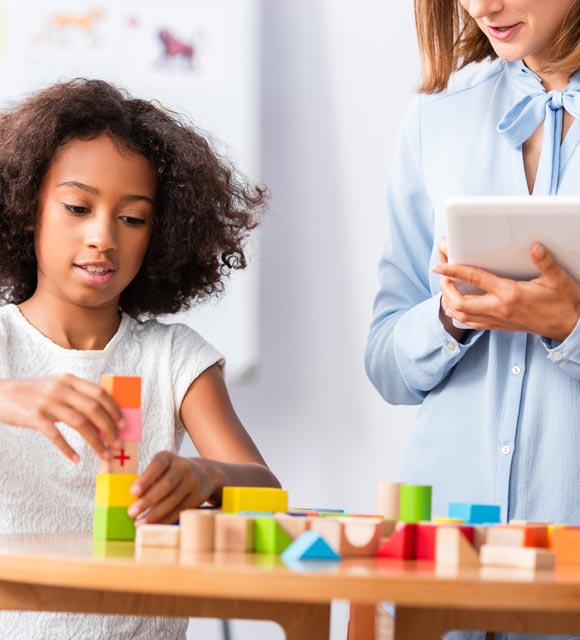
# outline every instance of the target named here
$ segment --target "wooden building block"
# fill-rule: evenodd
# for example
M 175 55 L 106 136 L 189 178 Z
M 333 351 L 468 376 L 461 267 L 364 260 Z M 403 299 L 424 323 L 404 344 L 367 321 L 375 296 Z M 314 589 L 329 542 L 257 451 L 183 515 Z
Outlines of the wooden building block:
M 179 547 L 180 535 L 180 527 L 175 525 L 153 524 L 143 524 L 136 528 L 136 545 L 159 547 Z
M 400 483 L 384 482 L 379 482 L 377 486 L 377 514 L 382 515 L 385 519 L 392 520 L 399 520 L 400 502 Z
M 436 557 L 436 548 L 437 532 L 442 525 L 431 523 L 418 523 L 416 531 L 415 548 L 415 558 L 419 560 L 427 560 L 434 561 Z M 474 532 L 473 527 L 468 525 L 447 525 L 446 526 L 458 529 L 469 543 L 473 544 Z
M 133 483 L 138 477 L 136 474 L 97 474 L 96 479 L 96 496 L 95 503 L 97 507 L 128 507 L 138 499 L 130 493 L 130 488 Z
M 548 549 L 526 547 L 500 546 L 486 544 L 481 547 L 480 554 L 480 561 L 482 565 L 488 566 L 513 567 L 531 569 L 547 569 L 555 567 L 556 554 Z
M 488 505 L 468 503 L 462 503 L 452 502 L 449 506 L 449 511 L 448 516 L 452 518 L 460 518 L 464 520 L 466 524 L 494 524 L 500 522 L 500 507 L 497 505 Z
M 431 507 L 432 487 L 424 485 L 416 485 L 402 484 L 400 488 L 400 504 L 399 521 L 410 523 L 417 523 L 423 521 L 430 521 L 431 517 Z
M 112 397 L 119 408 L 141 408 L 141 378 L 133 376 L 102 375 L 100 381 L 100 386 L 106 390 Z
M 98 464 L 98 473 L 103 474 L 137 474 L 139 442 L 123 442 L 121 449 L 114 451 L 114 458 L 111 460 L 105 460 L 99 459 Z
M 547 526 L 548 532 L 548 547 L 551 548 L 553 547 L 553 535 L 555 531 L 564 528 L 570 528 L 565 525 L 557 524 L 551 524 Z
M 198 553 L 211 551 L 214 549 L 215 527 L 215 520 L 219 512 L 211 509 L 190 509 L 181 511 L 179 521 L 180 525 L 180 545 L 182 551 Z
M 436 517 L 435 516 L 432 520 L 434 524 L 439 524 L 443 525 L 448 524 L 463 524 L 465 521 L 461 518 Z
M 580 527 L 565 527 L 560 526 L 552 528 L 551 541 L 551 548 L 555 553 L 558 564 L 580 564 Z
M 274 488 L 256 487 L 226 487 L 223 488 L 222 499 L 222 512 L 235 513 L 242 511 L 283 512 L 288 511 L 288 495 L 286 490 Z
M 254 537 L 253 548 L 256 553 L 279 555 L 290 545 L 293 539 L 278 522 L 274 517 L 256 517 L 254 520 Z
M 300 536 L 301 534 L 310 529 L 311 523 L 311 519 L 306 517 L 297 517 L 284 513 L 277 513 L 273 516 L 278 523 L 293 540 Z
M 400 522 L 396 525 L 393 535 L 385 540 L 381 541 L 379 548 L 376 553 L 376 557 L 409 559 L 413 559 L 415 554 L 416 524 L 412 524 Z
M 135 442 L 140 442 L 142 435 L 142 413 L 140 408 L 121 408 L 120 410 L 125 421 L 126 426 L 122 429 L 119 430 L 119 437 L 122 441 Z
M 244 552 L 253 550 L 254 538 L 254 522 L 252 518 L 234 514 L 222 513 L 215 516 L 215 528 L 214 547 L 216 551 L 221 551 Z
M 489 528 L 487 536 L 487 544 L 499 546 L 514 546 L 544 548 L 548 547 L 548 539 L 547 526 L 543 525 L 538 526 L 534 525 L 522 526 L 510 524 L 508 525 L 498 525 Z
M 288 563 L 305 560 L 339 560 L 340 556 L 336 553 L 320 534 L 313 531 L 306 531 L 297 538 L 282 554 L 282 559 Z
M 455 526 L 438 526 L 436 536 L 435 559 L 436 565 L 441 565 L 457 567 L 474 567 L 479 565 L 479 557 L 477 552 L 471 544 L 468 538 L 468 531 L 465 527 Z
M 134 520 L 130 518 L 125 507 L 101 507 L 97 506 L 94 511 L 93 524 L 93 537 L 97 539 L 106 540 L 135 540 L 135 531 Z
M 333 519 L 325 518 L 320 518 L 312 520 L 311 530 L 320 534 L 336 553 L 343 557 L 373 556 L 378 549 L 381 539 L 381 526 L 382 520 L 376 519 L 337 518 Z

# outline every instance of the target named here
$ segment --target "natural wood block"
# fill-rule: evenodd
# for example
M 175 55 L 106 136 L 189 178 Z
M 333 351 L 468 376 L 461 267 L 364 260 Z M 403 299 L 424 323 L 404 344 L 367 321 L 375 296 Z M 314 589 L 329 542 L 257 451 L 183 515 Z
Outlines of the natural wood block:
M 215 522 L 218 511 L 207 509 L 191 509 L 180 512 L 180 543 L 182 551 L 191 552 L 208 552 L 214 550 L 215 526 Z
M 400 499 L 400 483 L 384 482 L 379 482 L 377 485 L 377 514 L 381 515 L 386 519 L 395 521 L 399 519 Z
M 437 565 L 441 565 L 457 567 L 471 567 L 479 565 L 479 557 L 477 552 L 473 547 L 468 538 L 469 532 L 469 528 L 461 526 L 437 526 L 435 546 L 435 561 Z M 473 528 L 471 531 L 473 536 Z
M 307 530 L 310 530 L 311 522 L 310 518 L 298 516 L 292 516 L 285 513 L 277 513 L 273 516 L 278 523 L 290 537 L 294 540 Z
M 489 528 L 487 536 L 487 544 L 502 546 L 539 547 L 544 548 L 548 546 L 547 525 L 529 525 L 523 526 L 510 524 L 508 525 L 499 525 Z
M 380 544 L 381 536 L 381 526 L 382 520 L 347 518 L 319 518 L 312 520 L 311 530 L 320 534 L 335 552 L 343 557 L 364 556 L 371 556 L 375 554 Z
M 223 488 L 222 497 L 222 512 L 235 513 L 241 511 L 278 512 L 288 512 L 288 495 L 286 490 L 276 488 L 262 487 L 229 487 L 227 486 Z
M 214 545 L 216 551 L 221 551 L 244 552 L 253 550 L 254 538 L 254 522 L 252 518 L 240 515 L 225 513 L 221 513 L 216 516 L 215 521 L 215 532 Z
M 551 541 L 551 547 L 555 553 L 558 564 L 580 564 L 580 528 L 574 527 L 556 527 L 552 530 Z
M 180 539 L 180 527 L 175 525 L 153 524 L 143 524 L 136 528 L 136 545 L 159 547 L 179 547 Z
M 135 531 L 134 520 L 130 518 L 125 507 L 96 507 L 94 511 L 93 524 L 93 537 L 97 539 L 106 540 L 134 540 L 135 536 Z
M 138 477 L 136 474 L 97 474 L 96 479 L 96 494 L 95 503 L 97 507 L 128 507 L 138 499 L 130 493 L 130 488 L 133 483 Z
M 254 535 L 253 548 L 256 553 L 261 553 L 277 555 L 281 554 L 291 543 L 293 539 L 277 521 L 274 517 L 256 517 L 254 520 Z
M 106 390 L 112 397 L 119 408 L 141 408 L 141 378 L 133 376 L 102 375 L 100 381 L 100 386 Z
M 121 449 L 113 452 L 114 458 L 110 461 L 99 459 L 98 464 L 98 474 L 137 474 L 139 442 L 123 442 Z
M 480 561 L 482 565 L 490 566 L 509 567 L 514 567 L 530 569 L 547 569 L 555 567 L 556 554 L 548 549 L 526 547 L 500 546 L 486 544 L 481 547 L 480 554 Z

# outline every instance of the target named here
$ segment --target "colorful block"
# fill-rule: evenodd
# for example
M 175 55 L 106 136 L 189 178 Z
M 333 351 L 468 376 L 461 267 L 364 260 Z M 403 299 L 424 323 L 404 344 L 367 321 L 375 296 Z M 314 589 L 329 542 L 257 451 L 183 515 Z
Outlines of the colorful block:
M 258 517 L 254 519 L 254 538 L 253 547 L 255 552 L 260 553 L 279 555 L 292 543 L 292 538 L 280 525 L 274 517 Z
M 137 474 L 139 442 L 123 442 L 121 449 L 113 452 L 114 458 L 111 460 L 105 460 L 99 459 L 98 466 L 98 473 L 103 474 Z
M 539 525 L 522 526 L 510 524 L 508 525 L 498 525 L 490 528 L 487 535 L 487 544 L 499 546 L 514 546 L 543 548 L 548 547 L 548 529 L 546 525 Z
M 336 553 L 320 535 L 312 531 L 306 531 L 297 538 L 282 554 L 282 559 L 286 562 L 290 563 L 301 560 L 339 560 L 340 556 Z
M 565 527 L 557 526 L 552 529 L 551 536 L 551 547 L 555 553 L 558 564 L 580 564 L 580 527 Z
M 125 427 L 119 430 L 119 438 L 123 441 L 134 442 L 138 442 L 141 440 L 142 432 L 142 413 L 140 408 L 121 408 L 120 410 L 125 421 Z
M 459 518 L 464 520 L 466 524 L 494 524 L 500 522 L 500 507 L 496 505 L 488 505 L 468 503 L 460 503 L 452 502 L 449 506 L 449 512 L 448 514 L 450 518 Z
M 93 524 L 93 538 L 103 540 L 135 540 L 135 531 L 134 520 L 130 518 L 125 507 L 101 507 L 97 506 L 94 511 Z
M 128 507 L 138 499 L 129 492 L 131 486 L 138 476 L 134 474 L 97 474 L 96 481 L 96 497 L 95 502 L 97 507 Z
M 222 499 L 222 512 L 235 513 L 242 511 L 285 512 L 288 510 L 288 495 L 286 490 L 274 488 L 256 487 L 226 487 L 223 488 Z
M 112 397 L 119 408 L 141 408 L 141 378 L 134 376 L 126 376 L 102 375 L 100 381 L 100 386 L 106 390 Z
M 402 484 L 400 487 L 400 502 L 399 521 L 410 523 L 417 523 L 421 521 L 430 521 L 431 517 L 431 506 L 432 486 Z
M 376 554 L 376 557 L 390 558 L 413 559 L 415 554 L 415 546 L 417 525 L 403 522 L 399 522 L 396 526 L 393 535 L 382 542 Z

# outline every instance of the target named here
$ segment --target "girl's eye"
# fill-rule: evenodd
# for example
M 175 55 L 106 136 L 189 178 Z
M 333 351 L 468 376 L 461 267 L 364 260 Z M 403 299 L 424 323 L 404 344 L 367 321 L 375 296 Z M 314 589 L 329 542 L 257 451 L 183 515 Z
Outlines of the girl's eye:
M 146 224 L 144 219 L 131 216 L 121 216 L 121 218 L 131 226 L 138 226 Z
M 89 212 L 89 209 L 85 207 L 73 205 L 65 204 L 64 207 L 69 211 L 77 215 L 81 215 Z

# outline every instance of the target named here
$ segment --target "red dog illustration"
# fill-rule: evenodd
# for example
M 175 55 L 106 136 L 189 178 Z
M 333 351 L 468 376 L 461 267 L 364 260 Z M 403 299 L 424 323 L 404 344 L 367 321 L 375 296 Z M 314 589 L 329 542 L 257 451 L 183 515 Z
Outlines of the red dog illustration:
M 163 49 L 161 62 L 169 62 L 173 60 L 180 60 L 186 63 L 189 68 L 193 69 L 196 51 L 193 42 L 185 42 L 177 38 L 167 29 L 162 29 L 158 32 L 158 36 L 162 44 Z

